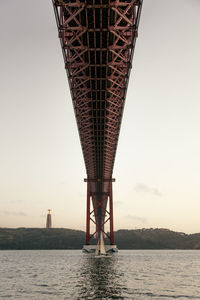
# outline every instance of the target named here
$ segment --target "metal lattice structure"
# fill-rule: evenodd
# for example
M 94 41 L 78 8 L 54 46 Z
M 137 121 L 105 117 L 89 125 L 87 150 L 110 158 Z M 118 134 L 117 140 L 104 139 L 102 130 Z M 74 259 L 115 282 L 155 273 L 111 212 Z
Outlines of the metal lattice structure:
M 53 4 L 67 73 L 69 82 L 74 109 L 78 127 L 87 175 L 87 209 L 86 244 L 89 244 L 90 240 L 94 235 L 98 237 L 102 231 L 110 240 L 110 244 L 114 244 L 113 229 L 113 211 L 112 188 L 112 175 L 122 116 L 131 67 L 135 44 L 138 33 L 138 28 L 142 4 L 142 0 L 53 0 Z M 110 221 L 110 233 L 104 232 L 104 224 Z M 96 225 L 96 231 L 90 234 L 90 221 Z M 91 210 L 90 206 L 91 199 L 93 206 Z M 107 202 L 109 202 L 109 210 L 107 207 Z

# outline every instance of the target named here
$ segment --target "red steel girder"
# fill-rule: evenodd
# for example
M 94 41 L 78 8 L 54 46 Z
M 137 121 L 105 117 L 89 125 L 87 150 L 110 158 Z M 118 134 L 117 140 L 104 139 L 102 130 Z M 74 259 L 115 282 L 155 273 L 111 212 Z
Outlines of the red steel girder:
M 93 208 L 93 212 L 95 212 L 95 223 L 97 227 L 96 234 L 104 230 L 105 216 L 107 202 L 111 197 L 105 195 L 111 195 L 112 184 L 109 180 L 112 176 L 115 157 L 123 112 L 129 78 L 136 39 L 138 35 L 138 28 L 142 4 L 142 0 L 52 0 L 56 17 L 57 25 L 72 97 L 73 104 L 83 152 L 88 182 L 88 195 L 92 196 Z M 109 239 L 113 244 L 113 215 L 110 211 L 109 221 L 111 225 Z M 89 228 L 90 216 L 87 211 L 87 241 L 90 239 L 88 234 Z M 92 181 L 93 178 L 102 178 L 101 182 Z

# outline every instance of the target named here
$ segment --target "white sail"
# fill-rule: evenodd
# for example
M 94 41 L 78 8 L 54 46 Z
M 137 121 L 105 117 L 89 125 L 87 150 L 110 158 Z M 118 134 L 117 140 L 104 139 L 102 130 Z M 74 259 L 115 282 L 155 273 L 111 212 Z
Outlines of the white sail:
M 100 239 L 100 253 L 101 255 L 105 255 L 106 253 L 105 246 L 104 242 L 103 233 L 101 230 Z
M 105 246 L 104 242 L 103 233 L 102 231 L 100 234 L 100 239 L 99 239 L 97 244 L 96 247 L 95 256 L 105 256 L 106 254 Z
M 95 256 L 98 256 L 100 252 L 100 250 L 99 239 L 96 246 Z

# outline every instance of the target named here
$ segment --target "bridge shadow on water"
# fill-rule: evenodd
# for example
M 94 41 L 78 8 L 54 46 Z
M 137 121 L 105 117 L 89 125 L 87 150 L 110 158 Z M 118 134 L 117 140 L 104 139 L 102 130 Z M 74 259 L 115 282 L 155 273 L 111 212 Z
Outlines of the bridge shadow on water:
M 84 255 L 82 262 L 82 265 L 80 265 L 80 274 L 79 272 L 80 279 L 77 286 L 78 293 L 77 295 L 77 299 L 125 299 L 122 295 L 122 284 L 121 284 L 124 274 L 117 271 L 118 257 L 119 255 L 115 254 L 111 257 L 101 258 L 95 258 L 94 255 Z

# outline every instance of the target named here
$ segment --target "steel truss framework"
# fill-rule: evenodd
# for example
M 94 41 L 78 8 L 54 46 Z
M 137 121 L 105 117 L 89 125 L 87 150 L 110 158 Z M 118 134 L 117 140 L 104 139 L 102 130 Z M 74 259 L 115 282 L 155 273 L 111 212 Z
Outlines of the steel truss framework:
M 110 239 L 110 243 L 114 244 L 113 228 L 112 175 L 121 122 L 129 77 L 136 40 L 138 33 L 138 28 L 142 4 L 142 0 L 53 0 L 53 2 L 60 39 L 74 107 L 87 174 L 87 209 L 86 244 L 89 244 L 90 240 L 96 233 L 98 237 L 101 231 Z M 110 234 L 104 232 L 104 224 L 110 221 Z M 96 231 L 90 235 L 90 221 L 96 224 Z M 110 211 L 107 210 L 107 205 L 108 199 L 110 204 Z M 94 206 L 92 210 L 90 208 L 90 198 Z M 94 219 L 90 216 L 94 213 Z M 105 218 L 107 213 L 108 219 Z

